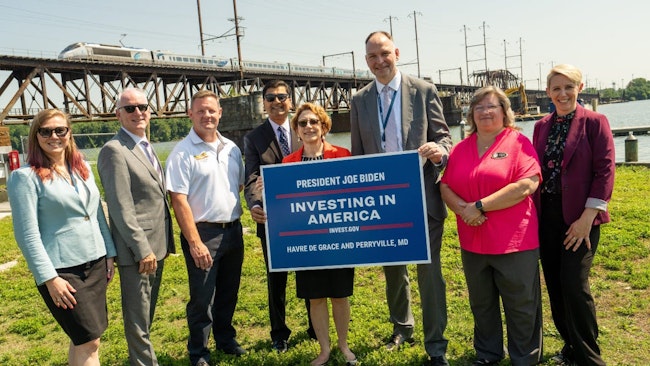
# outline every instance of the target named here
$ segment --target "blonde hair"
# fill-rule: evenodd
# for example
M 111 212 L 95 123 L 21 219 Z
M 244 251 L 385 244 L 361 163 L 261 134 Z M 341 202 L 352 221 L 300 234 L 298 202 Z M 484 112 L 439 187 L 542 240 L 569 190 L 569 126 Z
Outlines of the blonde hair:
M 572 65 L 568 64 L 559 64 L 552 68 L 547 76 L 547 85 L 550 85 L 552 78 L 557 75 L 562 75 L 566 77 L 577 85 L 580 85 L 582 81 L 582 72 L 576 67 Z

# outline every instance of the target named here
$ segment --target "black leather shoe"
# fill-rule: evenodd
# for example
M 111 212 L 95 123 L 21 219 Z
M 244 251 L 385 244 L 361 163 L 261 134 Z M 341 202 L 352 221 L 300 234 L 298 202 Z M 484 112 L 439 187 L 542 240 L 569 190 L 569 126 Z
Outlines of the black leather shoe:
M 239 344 L 236 343 L 234 344 L 226 347 L 220 348 L 225 354 L 235 355 L 236 356 L 240 356 L 244 354 L 246 354 L 246 350 L 239 345 Z
M 562 352 L 561 352 L 556 355 L 555 355 L 550 359 L 553 363 L 553 364 L 561 366 L 570 366 L 574 365 L 573 361 Z
M 403 335 L 399 334 L 393 334 L 391 337 L 390 341 L 386 344 L 386 349 L 389 351 L 397 350 L 398 349 L 405 343 L 409 344 L 411 346 L 415 343 L 414 339 L 411 337 L 406 339 Z
M 426 365 L 433 366 L 449 366 L 449 365 L 448 361 L 444 355 L 440 355 L 442 356 L 437 356 L 431 357 Z
M 272 346 L 273 349 L 279 353 L 283 353 L 287 351 L 289 347 L 288 341 L 286 340 L 276 340 L 278 341 L 273 341 Z
M 490 361 L 486 359 L 477 359 L 471 364 L 474 366 L 487 366 L 496 365 L 501 361 Z

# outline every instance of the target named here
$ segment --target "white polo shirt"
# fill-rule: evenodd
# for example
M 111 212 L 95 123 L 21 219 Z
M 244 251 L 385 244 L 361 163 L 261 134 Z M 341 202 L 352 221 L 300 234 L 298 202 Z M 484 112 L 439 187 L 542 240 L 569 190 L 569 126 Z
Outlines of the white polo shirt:
M 198 136 L 192 128 L 187 136 L 176 145 L 166 161 L 166 186 L 169 191 L 187 195 L 188 202 L 192 212 L 195 222 L 212 222 L 225 223 L 239 219 L 243 212 L 240 200 L 239 187 L 244 184 L 244 168 L 241 151 L 234 142 L 224 137 L 218 133 L 218 140 L 214 143 L 206 143 Z

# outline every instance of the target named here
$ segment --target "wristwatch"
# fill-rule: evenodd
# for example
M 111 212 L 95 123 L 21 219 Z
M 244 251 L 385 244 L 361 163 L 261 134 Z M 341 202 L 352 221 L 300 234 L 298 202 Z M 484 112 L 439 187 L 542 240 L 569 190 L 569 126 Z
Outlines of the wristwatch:
M 483 214 L 485 214 L 485 212 L 483 208 L 483 204 L 482 204 L 481 200 L 479 200 L 475 202 L 475 207 Z

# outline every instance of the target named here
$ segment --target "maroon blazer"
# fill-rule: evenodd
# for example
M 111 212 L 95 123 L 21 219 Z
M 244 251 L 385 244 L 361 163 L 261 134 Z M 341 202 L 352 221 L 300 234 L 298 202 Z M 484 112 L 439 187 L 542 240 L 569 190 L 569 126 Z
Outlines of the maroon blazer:
M 326 159 L 344 157 L 352 156 L 351 155 L 350 151 L 345 148 L 337 146 L 332 145 L 326 141 L 323 141 L 324 145 L 323 150 L 323 158 Z M 283 163 L 292 162 L 299 162 L 302 160 L 302 156 L 304 148 L 304 146 L 291 154 L 286 156 L 282 161 Z
M 566 224 L 570 225 L 579 218 L 584 210 L 587 199 L 591 197 L 609 202 L 613 190 L 615 171 L 615 153 L 613 135 L 607 118 L 603 115 L 586 109 L 577 104 L 576 113 L 569 129 L 564 150 L 561 175 L 563 216 Z M 548 137 L 555 113 L 546 116 L 535 124 L 534 128 L 533 143 L 542 166 Z M 609 213 L 601 211 L 596 217 L 593 224 L 597 225 L 611 221 Z M 540 201 L 540 188 L 534 196 L 538 213 L 541 212 Z

